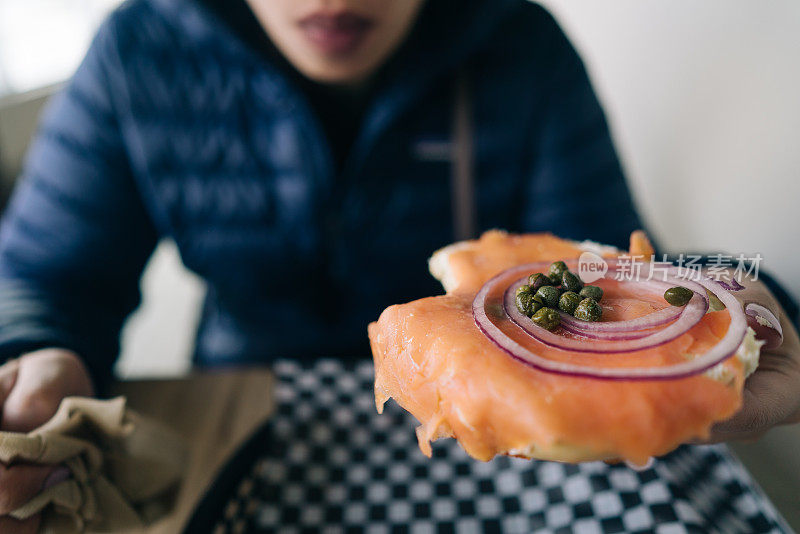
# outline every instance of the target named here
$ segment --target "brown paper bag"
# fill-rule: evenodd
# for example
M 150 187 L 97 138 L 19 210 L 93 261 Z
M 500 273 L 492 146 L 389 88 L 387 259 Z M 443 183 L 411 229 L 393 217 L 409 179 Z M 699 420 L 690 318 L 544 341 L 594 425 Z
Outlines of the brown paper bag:
M 56 414 L 47 423 L 28 433 L 0 432 L 0 462 L 7 463 L 22 461 L 50 465 L 65 465 L 70 475 L 65 479 L 44 490 L 10 515 L 18 519 L 24 519 L 40 512 L 44 514 L 40 532 L 62 534 L 77 532 L 96 533 L 140 529 L 168 511 L 185 466 L 187 448 L 184 439 L 168 428 L 127 408 L 125 397 L 103 400 L 80 397 L 63 398 Z

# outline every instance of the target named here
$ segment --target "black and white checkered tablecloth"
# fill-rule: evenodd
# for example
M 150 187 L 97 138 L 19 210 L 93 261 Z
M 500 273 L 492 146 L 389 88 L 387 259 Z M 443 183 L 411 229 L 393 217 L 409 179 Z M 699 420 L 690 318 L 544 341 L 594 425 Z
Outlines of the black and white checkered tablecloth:
M 305 366 L 293 361 L 280 361 L 273 367 L 278 377 L 277 412 L 251 448 L 244 471 L 230 485 L 215 517 L 202 521 L 216 524 L 213 533 L 272 532 L 466 533 L 595 532 L 723 533 L 792 532 L 744 469 L 724 446 L 685 446 L 638 473 L 624 465 L 610 466 L 600 462 L 574 465 L 500 457 L 486 463 L 470 459 L 452 439 L 436 441 L 432 460 L 423 456 L 416 445 L 415 419 L 390 400 L 383 415 L 376 414 L 372 389 L 373 369 L 369 362 L 346 365 L 334 360 L 324 360 Z

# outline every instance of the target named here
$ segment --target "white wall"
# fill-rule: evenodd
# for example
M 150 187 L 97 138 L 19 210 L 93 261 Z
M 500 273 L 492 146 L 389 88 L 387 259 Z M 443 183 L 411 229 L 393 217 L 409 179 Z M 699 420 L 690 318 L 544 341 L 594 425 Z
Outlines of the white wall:
M 121 0 L 0 0 L 0 96 L 36 89 L 59 82 L 70 76 L 82 58 L 98 26 L 110 10 L 119 4 Z
M 609 115 L 617 143 L 640 208 L 657 240 L 670 251 L 721 250 L 738 253 L 760 252 L 765 258 L 761 266 L 774 273 L 800 298 L 800 123 L 800 3 L 795 0 L 702 0 L 545 0 L 582 54 Z
M 190 363 L 197 323 L 206 289 L 205 283 L 182 265 L 177 246 L 170 240 L 164 240 L 158 246 L 152 256 L 142 277 L 141 284 L 143 303 L 126 323 L 121 338 L 122 351 L 116 365 L 116 373 L 127 378 L 149 376 L 181 376 L 191 369 Z

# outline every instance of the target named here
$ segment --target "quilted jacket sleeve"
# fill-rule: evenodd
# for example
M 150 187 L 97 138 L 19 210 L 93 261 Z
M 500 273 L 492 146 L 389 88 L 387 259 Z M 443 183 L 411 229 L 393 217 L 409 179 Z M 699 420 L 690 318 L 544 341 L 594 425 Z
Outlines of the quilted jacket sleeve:
M 47 346 L 58 346 L 74 350 L 82 356 L 97 382 L 101 384 L 109 375 L 118 350 L 118 336 L 124 318 L 139 302 L 138 278 L 156 242 L 156 233 L 146 213 L 132 175 L 115 110 L 115 89 L 111 84 L 115 54 L 114 33 L 110 23 L 106 23 L 96 37 L 86 57 L 71 81 L 49 104 L 29 154 L 23 174 L 0 225 L 0 357 L 8 358 L 30 350 Z

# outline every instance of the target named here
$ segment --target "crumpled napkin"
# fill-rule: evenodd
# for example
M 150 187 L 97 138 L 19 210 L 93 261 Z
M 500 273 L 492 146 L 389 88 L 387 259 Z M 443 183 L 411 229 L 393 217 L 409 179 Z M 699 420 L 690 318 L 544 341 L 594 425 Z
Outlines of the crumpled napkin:
M 69 397 L 62 400 L 57 412 L 47 423 L 28 433 L 0 432 L 0 462 L 11 463 L 18 461 L 65 466 L 70 474 L 46 489 L 9 515 L 19 519 L 25 519 L 39 512 L 43 513 L 40 532 L 58 534 L 80 532 L 89 533 L 114 532 L 142 528 L 167 512 L 184 471 L 188 450 L 184 439 L 167 427 L 126 408 L 126 399 L 122 397 L 104 400 L 81 397 Z

